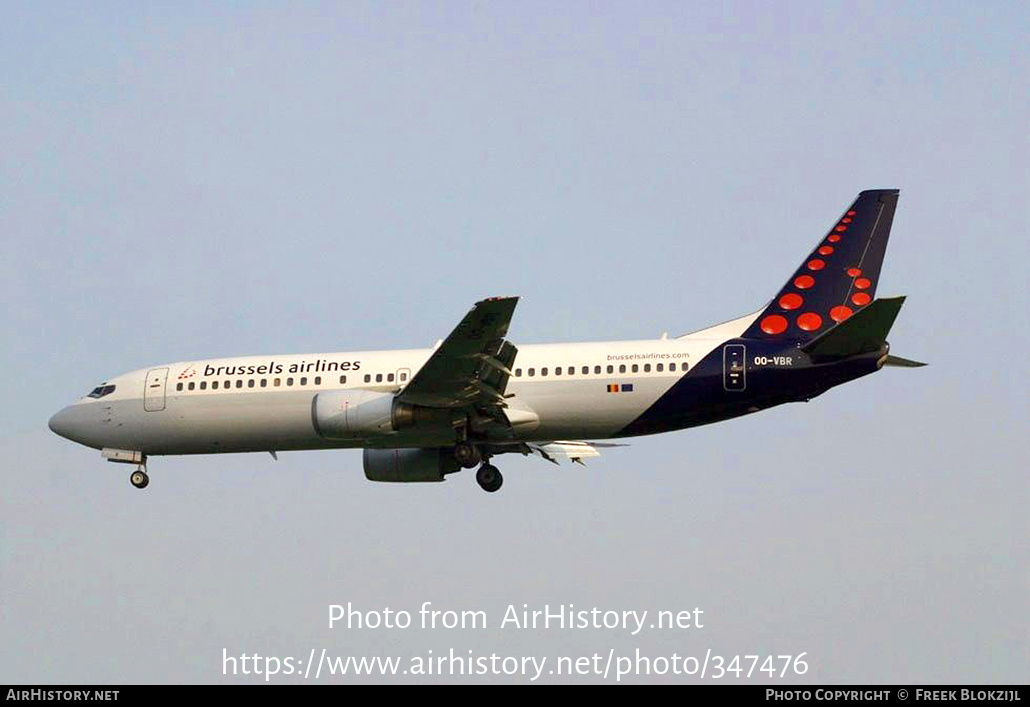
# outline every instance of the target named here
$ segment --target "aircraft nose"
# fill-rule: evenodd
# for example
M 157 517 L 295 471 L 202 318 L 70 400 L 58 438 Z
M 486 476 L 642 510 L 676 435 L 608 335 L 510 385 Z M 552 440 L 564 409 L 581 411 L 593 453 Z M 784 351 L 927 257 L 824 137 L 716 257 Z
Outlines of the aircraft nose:
M 48 424 L 51 430 L 58 435 L 70 440 L 77 442 L 81 440 L 86 430 L 84 417 L 78 408 L 82 406 L 70 406 L 64 408 L 51 417 Z
M 65 408 L 55 414 L 49 419 L 48 426 L 53 432 L 65 438 L 69 438 L 69 416 L 68 408 Z

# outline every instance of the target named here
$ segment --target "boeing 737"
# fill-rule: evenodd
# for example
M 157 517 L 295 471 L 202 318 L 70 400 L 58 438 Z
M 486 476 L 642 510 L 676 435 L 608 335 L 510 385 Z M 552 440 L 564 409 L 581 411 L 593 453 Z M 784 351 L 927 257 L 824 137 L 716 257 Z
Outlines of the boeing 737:
M 596 441 L 662 433 L 730 419 L 789 402 L 808 401 L 831 388 L 890 366 L 917 367 L 925 364 L 890 355 L 887 337 L 905 297 L 874 299 L 899 192 L 891 189 L 863 191 L 833 224 L 767 306 L 754 313 L 689 334 L 647 340 L 517 346 L 506 339 L 518 297 L 494 297 L 477 302 L 447 337 L 429 349 L 257 356 L 160 364 L 113 377 L 52 417 L 48 424 L 56 434 L 100 451 L 106 460 L 134 465 L 129 481 L 139 489 L 149 485 L 146 463 L 152 456 L 255 452 L 362 447 L 364 473 L 369 480 L 391 482 L 438 482 L 460 469 L 478 468 L 476 479 L 484 490 L 495 493 L 504 481 L 492 458 L 508 453 L 536 454 L 547 460 L 580 462 L 615 444 Z

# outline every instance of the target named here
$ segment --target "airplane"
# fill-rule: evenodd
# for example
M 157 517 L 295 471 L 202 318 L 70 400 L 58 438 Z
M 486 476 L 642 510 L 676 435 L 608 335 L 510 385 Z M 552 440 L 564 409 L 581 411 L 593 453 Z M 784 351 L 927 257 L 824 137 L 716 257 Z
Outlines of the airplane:
M 752 314 L 674 338 L 517 346 L 506 338 L 518 297 L 494 297 L 477 302 L 447 337 L 428 349 L 255 356 L 159 364 L 113 377 L 49 419 L 49 427 L 60 436 L 100 451 L 108 461 L 134 465 L 129 482 L 140 490 L 148 486 L 147 460 L 152 456 L 255 452 L 271 453 L 290 450 L 362 448 L 364 473 L 369 480 L 384 482 L 440 482 L 457 470 L 477 468 L 476 481 L 486 492 L 496 492 L 504 481 L 492 458 L 507 453 L 536 454 L 549 461 L 582 462 L 619 443 L 597 441 L 663 433 L 726 420 L 790 402 L 808 401 L 831 388 L 890 366 L 918 367 L 926 364 L 891 355 L 886 339 L 905 298 L 874 298 L 899 193 L 897 188 L 861 191 L 767 305 Z

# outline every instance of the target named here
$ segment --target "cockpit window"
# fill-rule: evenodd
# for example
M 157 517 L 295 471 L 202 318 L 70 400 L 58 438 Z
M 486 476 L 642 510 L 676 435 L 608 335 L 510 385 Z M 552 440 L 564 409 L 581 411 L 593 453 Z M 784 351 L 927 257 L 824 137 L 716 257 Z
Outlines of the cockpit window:
M 114 385 L 103 385 L 95 388 L 89 393 L 87 397 L 96 399 L 108 395 L 114 391 L 116 386 Z

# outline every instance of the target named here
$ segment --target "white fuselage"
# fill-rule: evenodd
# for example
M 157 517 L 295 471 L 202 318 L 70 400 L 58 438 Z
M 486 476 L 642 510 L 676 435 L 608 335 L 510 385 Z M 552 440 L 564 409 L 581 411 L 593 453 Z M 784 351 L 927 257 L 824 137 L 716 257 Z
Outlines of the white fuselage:
M 115 391 L 96 399 L 84 398 L 60 413 L 67 427 L 75 426 L 75 439 L 88 446 L 141 451 L 147 455 L 293 450 L 351 447 L 417 447 L 454 443 L 452 439 L 401 432 L 373 438 L 341 440 L 319 436 L 312 421 L 312 401 L 319 392 L 356 388 L 385 393 L 398 393 L 430 356 L 434 349 L 417 349 L 248 357 L 171 363 L 134 371 L 109 380 Z M 728 338 L 738 336 L 756 317 L 751 315 L 684 337 L 634 341 L 520 345 L 507 388 L 507 410 L 517 440 L 603 439 L 614 436 L 669 390 L 694 364 Z

